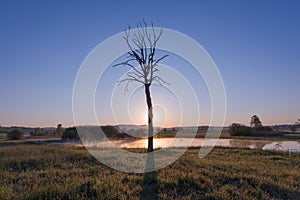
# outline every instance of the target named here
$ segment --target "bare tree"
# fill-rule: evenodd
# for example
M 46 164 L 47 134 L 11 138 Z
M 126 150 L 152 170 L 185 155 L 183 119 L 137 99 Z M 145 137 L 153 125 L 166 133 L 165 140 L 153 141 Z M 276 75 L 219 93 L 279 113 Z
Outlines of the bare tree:
M 114 65 L 114 67 L 119 66 L 126 66 L 132 69 L 126 73 L 126 77 L 118 82 L 120 84 L 125 82 L 126 86 L 125 91 L 129 90 L 128 89 L 128 85 L 132 82 L 138 82 L 144 85 L 145 89 L 146 103 L 147 103 L 148 111 L 148 152 L 153 152 L 153 116 L 152 101 L 150 91 L 150 87 L 153 82 L 155 82 L 162 85 L 167 83 L 160 77 L 155 73 L 159 71 L 158 67 L 158 63 L 162 60 L 168 56 L 167 54 L 157 58 L 157 54 L 156 47 L 159 40 L 163 32 L 163 28 L 158 31 L 153 27 L 153 23 L 151 23 L 151 27 L 148 27 L 145 21 L 142 23 L 138 24 L 137 29 L 134 33 L 132 33 L 130 27 L 124 31 L 126 33 L 123 37 L 129 49 L 127 59 L 123 62 Z

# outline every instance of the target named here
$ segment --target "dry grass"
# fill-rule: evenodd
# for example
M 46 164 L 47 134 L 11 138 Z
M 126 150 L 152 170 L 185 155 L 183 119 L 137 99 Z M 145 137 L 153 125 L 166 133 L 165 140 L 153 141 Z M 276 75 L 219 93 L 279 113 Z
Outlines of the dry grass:
M 168 199 L 286 199 L 300 199 L 300 154 L 287 155 L 289 153 L 257 150 L 221 148 L 216 148 L 204 159 L 198 159 L 198 148 L 189 149 L 181 158 L 171 165 L 154 173 L 140 174 L 129 174 L 113 170 L 101 164 L 95 159 L 83 148 L 67 146 L 19 145 L 0 147 L 0 199 L 145 199 L 149 198 Z

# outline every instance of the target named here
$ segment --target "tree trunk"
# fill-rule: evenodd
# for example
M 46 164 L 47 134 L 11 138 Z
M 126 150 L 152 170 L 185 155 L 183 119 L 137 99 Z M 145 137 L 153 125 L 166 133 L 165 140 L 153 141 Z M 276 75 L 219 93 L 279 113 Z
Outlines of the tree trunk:
M 148 147 L 147 151 L 149 152 L 153 152 L 153 115 L 152 102 L 150 92 L 150 85 L 152 84 L 145 84 L 145 90 L 146 98 L 148 109 Z

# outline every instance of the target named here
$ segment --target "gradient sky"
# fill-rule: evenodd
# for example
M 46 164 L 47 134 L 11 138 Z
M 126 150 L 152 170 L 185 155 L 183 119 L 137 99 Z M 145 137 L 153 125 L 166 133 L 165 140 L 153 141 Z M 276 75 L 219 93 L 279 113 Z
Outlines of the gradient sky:
M 0 125 L 47 126 L 56 126 L 59 122 L 68 127 L 73 124 L 72 113 L 72 90 L 77 71 L 88 53 L 103 40 L 121 31 L 129 25 L 134 26 L 143 19 L 153 21 L 155 25 L 172 29 L 179 31 L 193 38 L 203 46 L 214 60 L 222 75 L 227 95 L 227 112 L 226 125 L 235 122 L 249 124 L 251 115 L 256 114 L 260 117 L 263 123 L 268 125 L 273 124 L 294 123 L 300 116 L 300 84 L 299 80 L 300 68 L 300 2 L 279 0 L 242 1 L 152 1 L 148 3 L 140 1 L 19 1 L 1 0 L 0 5 L 0 68 L 1 73 L 0 84 Z M 204 111 L 203 125 L 207 122 L 207 117 Z M 201 92 L 196 94 L 201 98 Z

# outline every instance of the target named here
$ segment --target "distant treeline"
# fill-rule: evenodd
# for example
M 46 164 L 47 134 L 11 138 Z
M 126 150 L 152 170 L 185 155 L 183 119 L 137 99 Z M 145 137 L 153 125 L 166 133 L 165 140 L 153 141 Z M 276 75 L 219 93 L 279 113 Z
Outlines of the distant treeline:
M 0 125 L 0 135 L 1 133 L 6 134 L 14 130 L 22 130 L 25 134 L 30 135 L 34 132 L 35 132 L 36 129 L 39 129 L 45 132 L 49 132 L 54 131 L 57 129 L 53 127 L 43 128 L 35 127 L 37 128 L 27 127 L 14 126 L 8 127 L 1 127 Z
M 281 133 L 276 132 L 270 127 L 266 126 L 262 126 L 252 127 L 247 126 L 237 123 L 233 123 L 229 128 L 229 132 L 231 136 L 267 136 L 278 135 Z
M 62 135 L 62 139 L 65 140 L 79 140 L 79 139 L 87 141 L 89 140 L 93 141 L 97 140 L 101 140 L 103 135 L 99 133 L 102 130 L 106 137 L 110 138 L 111 139 L 115 139 L 134 138 L 134 137 L 124 132 L 116 126 L 112 126 L 108 125 L 109 126 L 86 126 L 72 127 L 66 128 L 63 134 Z M 79 132 L 80 134 L 77 133 Z
M 61 124 L 57 124 L 57 128 L 43 128 L 15 127 L 0 127 L 0 133 L 7 134 L 7 138 L 12 139 L 20 139 L 26 136 L 53 136 L 60 137 L 64 140 L 78 140 L 82 139 L 87 140 L 93 140 L 97 139 L 101 140 L 100 127 L 106 136 L 111 139 L 126 139 L 143 138 L 147 138 L 147 126 L 130 125 L 124 126 L 113 126 L 109 125 L 103 126 L 80 126 L 76 127 L 63 128 Z M 289 130 L 296 130 L 300 124 L 296 125 L 298 126 L 292 125 L 263 126 L 260 122 L 257 126 L 250 127 L 242 124 L 234 123 L 227 127 L 223 127 L 223 132 L 228 133 L 232 136 L 278 136 L 284 134 L 283 130 L 284 131 Z M 185 137 L 189 137 L 189 134 L 196 132 L 198 137 L 204 137 L 206 133 L 210 126 L 190 126 L 188 127 L 184 127 L 156 128 L 157 131 L 155 137 L 175 137 L 178 131 L 182 131 L 185 135 Z M 80 131 L 80 138 L 78 132 L 78 131 Z M 18 132 L 14 131 L 18 129 Z

